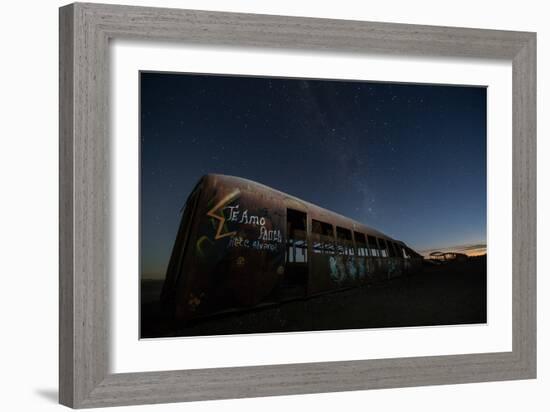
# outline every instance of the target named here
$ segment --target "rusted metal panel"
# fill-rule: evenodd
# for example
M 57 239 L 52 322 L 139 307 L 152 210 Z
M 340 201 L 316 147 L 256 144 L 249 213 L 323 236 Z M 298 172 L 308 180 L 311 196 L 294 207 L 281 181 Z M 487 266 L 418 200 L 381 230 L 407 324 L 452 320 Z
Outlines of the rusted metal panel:
M 163 299 L 168 309 L 173 310 L 178 318 L 189 319 L 207 315 L 228 309 L 252 307 L 267 300 L 276 301 L 285 298 L 284 286 L 291 273 L 304 270 L 308 279 L 303 291 L 294 296 L 307 296 L 346 287 L 358 286 L 400 275 L 413 268 L 413 258 L 360 256 L 351 235 L 353 231 L 397 242 L 382 233 L 353 220 L 261 184 L 237 177 L 211 174 L 202 178 L 187 203 L 169 264 L 163 292 Z M 311 223 L 315 219 L 333 226 L 332 248 L 320 251 L 315 237 L 311 232 Z M 287 209 L 306 214 L 307 224 L 301 229 L 293 229 L 294 244 L 289 241 Z M 296 247 L 300 248 L 300 263 L 296 259 Z

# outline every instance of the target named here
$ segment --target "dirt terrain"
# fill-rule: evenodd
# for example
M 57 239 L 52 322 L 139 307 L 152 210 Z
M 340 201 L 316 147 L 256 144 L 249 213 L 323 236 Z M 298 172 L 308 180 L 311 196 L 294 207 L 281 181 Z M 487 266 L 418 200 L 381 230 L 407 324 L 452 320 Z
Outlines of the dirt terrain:
M 434 265 L 425 264 L 421 273 L 359 288 L 350 289 L 307 299 L 297 300 L 241 312 L 228 313 L 199 320 L 184 326 L 170 319 L 162 314 L 158 300 L 162 281 L 146 281 L 142 282 L 141 333 L 142 338 L 177 336 L 194 336 L 253 333 L 304 331 L 368 328 L 484 323 L 486 323 L 486 256 L 467 259 L 467 261 Z

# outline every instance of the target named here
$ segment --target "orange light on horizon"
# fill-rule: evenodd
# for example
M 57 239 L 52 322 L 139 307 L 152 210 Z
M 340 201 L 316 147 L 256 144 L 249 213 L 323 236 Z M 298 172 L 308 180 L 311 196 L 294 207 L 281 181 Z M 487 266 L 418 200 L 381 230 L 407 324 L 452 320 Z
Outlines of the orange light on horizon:
M 436 251 L 446 253 L 446 252 L 451 253 L 461 253 L 466 255 L 470 257 L 481 256 L 487 254 L 487 249 L 486 245 L 462 245 L 454 247 L 447 247 L 440 249 L 435 249 L 425 250 L 420 252 L 423 257 L 429 257 L 431 253 Z

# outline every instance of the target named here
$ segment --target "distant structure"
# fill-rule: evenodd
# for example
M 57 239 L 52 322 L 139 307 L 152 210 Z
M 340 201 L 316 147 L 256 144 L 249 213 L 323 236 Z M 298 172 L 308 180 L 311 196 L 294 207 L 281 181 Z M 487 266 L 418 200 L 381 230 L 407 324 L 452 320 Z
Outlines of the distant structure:
M 466 254 L 455 252 L 444 252 L 436 251 L 429 254 L 429 259 L 431 260 L 447 262 L 448 261 L 455 261 L 459 262 L 464 261 L 468 259 L 468 257 Z

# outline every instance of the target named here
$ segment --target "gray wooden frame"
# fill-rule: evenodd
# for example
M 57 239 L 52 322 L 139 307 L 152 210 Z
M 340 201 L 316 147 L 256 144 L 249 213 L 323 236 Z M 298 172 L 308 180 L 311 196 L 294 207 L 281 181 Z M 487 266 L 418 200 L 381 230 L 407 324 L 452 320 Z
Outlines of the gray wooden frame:
M 536 374 L 536 157 L 536 37 L 534 33 L 259 15 L 77 3 L 60 8 L 60 224 L 59 397 L 62 404 L 76 408 L 294 394 L 534 378 Z M 513 349 L 509 352 L 261 366 L 118 374 L 109 374 L 107 307 L 108 301 L 108 178 L 109 174 L 108 97 L 109 39 L 140 39 L 305 50 L 319 50 L 506 59 L 513 64 Z

